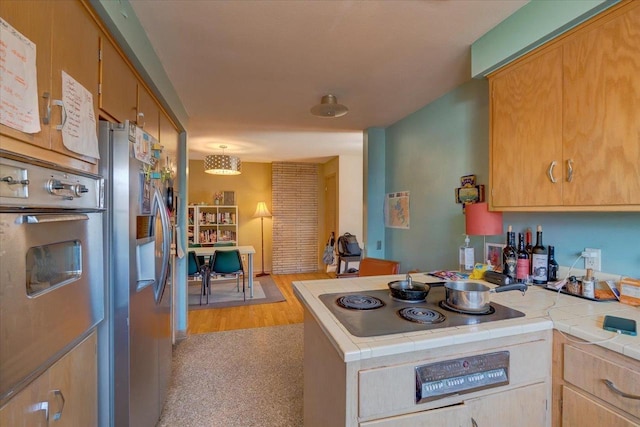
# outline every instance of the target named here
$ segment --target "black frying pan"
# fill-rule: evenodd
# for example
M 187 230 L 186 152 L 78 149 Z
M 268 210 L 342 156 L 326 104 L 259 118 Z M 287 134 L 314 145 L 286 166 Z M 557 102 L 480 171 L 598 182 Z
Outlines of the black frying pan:
M 392 297 L 402 300 L 409 301 L 420 301 L 426 299 L 430 289 L 430 285 L 423 283 L 410 280 L 399 280 L 390 282 L 388 284 Z

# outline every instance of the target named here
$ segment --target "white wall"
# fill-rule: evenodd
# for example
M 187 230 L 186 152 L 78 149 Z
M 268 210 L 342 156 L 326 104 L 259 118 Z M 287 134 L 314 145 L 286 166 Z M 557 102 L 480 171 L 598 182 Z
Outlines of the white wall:
M 364 247 L 363 236 L 363 152 L 362 145 L 358 153 L 339 156 L 339 221 L 339 235 L 348 232 L 354 234 L 358 237 L 360 246 Z

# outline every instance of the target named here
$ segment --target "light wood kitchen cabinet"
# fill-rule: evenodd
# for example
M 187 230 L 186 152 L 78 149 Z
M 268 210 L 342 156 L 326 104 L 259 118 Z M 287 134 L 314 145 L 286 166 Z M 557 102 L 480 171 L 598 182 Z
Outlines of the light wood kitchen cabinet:
M 640 211 L 640 2 L 623 2 L 490 76 L 491 141 L 490 146 L 490 203 L 493 209 L 509 211 Z
M 50 100 L 51 74 L 51 60 L 52 2 L 42 2 L 38 0 L 2 0 L 0 4 L 0 16 L 10 25 L 36 45 L 36 58 L 39 114 L 42 118 L 46 113 Z M 0 124 L 0 134 L 23 142 L 49 150 L 51 146 L 50 141 L 50 127 L 44 124 L 40 121 L 41 131 L 36 133 L 25 133 Z M 8 139 L 2 138 L 2 147 Z M 45 98 L 44 93 L 48 93 L 49 98 Z
M 63 427 L 70 426 L 97 426 L 97 336 L 94 332 L 60 359 L 0 409 L 0 425 L 16 427 L 59 426 Z
M 360 427 L 417 427 L 444 426 L 459 426 L 480 427 L 503 426 L 536 427 L 548 425 L 546 405 L 547 401 L 547 388 L 544 383 L 540 383 L 507 392 L 497 393 L 466 401 L 462 404 L 406 415 L 368 422 L 360 423 Z
M 163 112 L 160 113 L 160 127 L 159 134 L 160 132 L 159 142 L 164 147 L 164 151 L 166 155 L 170 156 L 175 165 L 177 158 L 179 139 L 179 133 L 170 118 Z
M 137 91 L 138 95 L 137 110 L 137 122 L 138 126 L 142 127 L 145 131 L 159 140 L 160 132 L 160 108 L 153 97 L 144 86 L 139 83 Z
M 562 50 L 558 48 L 532 56 L 528 61 L 519 64 L 512 69 L 491 79 L 491 150 L 490 163 L 492 204 L 496 209 L 511 206 L 546 206 L 562 204 L 562 94 Z M 555 183 L 549 177 L 549 173 L 554 177 Z
M 121 55 L 117 48 L 113 45 L 109 39 L 103 36 L 101 39 L 100 58 L 100 90 L 99 101 L 100 109 L 108 114 L 118 122 L 123 123 L 128 120 L 135 122 L 137 109 L 137 89 L 138 83 L 135 75 L 124 58 Z
M 595 426 L 640 426 L 640 363 L 636 360 L 599 346 L 592 345 L 572 336 L 566 336 L 554 330 L 553 408 L 553 426 Z
M 63 122 L 63 108 L 54 104 L 54 100 L 62 100 L 62 71 L 66 72 L 92 94 L 94 114 L 97 113 L 98 99 L 98 51 L 100 30 L 87 8 L 82 2 L 75 0 L 61 0 L 54 2 L 3 0 L 0 4 L 0 13 L 5 20 L 36 45 L 36 60 L 41 132 L 31 135 L 1 125 L 3 148 L 32 156 L 73 168 L 97 173 L 97 159 L 73 152 L 65 147 L 62 141 L 62 132 L 55 128 Z M 16 144 L 20 142 L 31 144 L 45 150 L 39 150 Z
M 564 204 L 581 206 L 596 205 L 640 205 L 640 2 L 635 1 L 622 13 L 617 14 L 609 20 L 579 33 L 563 46 L 563 101 L 564 142 L 563 146 L 565 162 L 571 162 L 573 176 L 567 176 L 563 191 Z

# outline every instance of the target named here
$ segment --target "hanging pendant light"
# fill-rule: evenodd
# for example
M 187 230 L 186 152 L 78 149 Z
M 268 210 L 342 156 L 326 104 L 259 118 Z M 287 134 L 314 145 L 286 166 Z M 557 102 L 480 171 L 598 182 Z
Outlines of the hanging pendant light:
M 348 108 L 344 105 L 338 103 L 337 98 L 333 95 L 329 94 L 321 97 L 321 103 L 313 107 L 310 111 L 312 115 L 325 118 L 335 118 L 343 116 L 348 113 Z
M 205 157 L 204 162 L 205 173 L 221 175 L 237 175 L 241 174 L 241 161 L 239 157 L 226 155 L 225 156 L 224 151 L 227 147 L 226 145 L 220 145 L 220 147 L 223 151 L 223 154 L 219 155 L 209 155 Z

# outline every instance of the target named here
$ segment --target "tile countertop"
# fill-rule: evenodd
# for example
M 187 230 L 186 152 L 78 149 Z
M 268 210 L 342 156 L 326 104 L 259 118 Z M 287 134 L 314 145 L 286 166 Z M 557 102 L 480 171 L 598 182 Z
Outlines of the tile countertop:
M 594 302 L 585 299 L 546 290 L 536 286 L 530 286 L 525 295 L 517 291 L 490 294 L 492 301 L 526 313 L 523 317 L 473 325 L 371 337 L 353 337 L 338 321 L 317 296 L 328 293 L 353 292 L 387 288 L 388 281 L 404 279 L 405 275 L 395 275 L 293 282 L 293 288 L 296 295 L 317 320 L 345 362 L 478 341 L 550 329 L 555 329 L 636 359 L 640 361 L 640 336 L 632 336 L 613 333 L 602 329 L 604 314 L 634 319 L 640 325 L 640 308 L 622 304 L 616 301 Z M 420 282 L 435 282 L 440 280 L 422 273 L 414 273 L 413 279 Z M 561 268 L 559 277 L 563 277 Z M 483 282 L 492 287 L 496 286 Z

